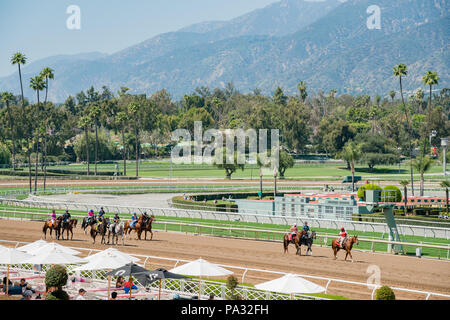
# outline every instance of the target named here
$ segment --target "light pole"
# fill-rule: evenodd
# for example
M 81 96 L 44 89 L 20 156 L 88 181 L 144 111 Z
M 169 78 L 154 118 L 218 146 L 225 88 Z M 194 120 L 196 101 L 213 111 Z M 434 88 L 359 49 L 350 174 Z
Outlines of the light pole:
M 260 178 L 260 199 L 262 199 L 263 195 L 263 185 L 262 180 L 263 176 L 262 167 L 260 167 L 260 174 L 259 172 Z
M 448 138 L 441 138 L 441 145 L 443 148 L 443 166 L 444 174 L 445 178 L 447 176 L 446 169 L 446 151 L 448 144 Z
M 430 133 L 429 140 L 430 138 L 430 147 L 432 150 L 432 138 L 437 136 L 437 132 L 438 131 L 434 130 Z
M 275 199 L 277 191 L 277 183 L 276 185 L 277 177 L 277 167 L 274 167 L 274 202 L 275 200 Z

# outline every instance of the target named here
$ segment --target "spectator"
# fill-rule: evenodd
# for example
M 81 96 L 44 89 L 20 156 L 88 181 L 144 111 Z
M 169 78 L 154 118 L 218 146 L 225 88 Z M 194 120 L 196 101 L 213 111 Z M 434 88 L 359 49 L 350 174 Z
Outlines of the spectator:
M 116 300 L 117 296 L 117 292 L 113 292 L 112 291 L 110 300 Z
M 23 294 L 22 287 L 21 287 L 19 282 L 15 282 L 13 286 L 8 288 L 8 294 L 11 295 L 21 295 Z
M 6 290 L 6 287 L 7 277 L 4 277 L 3 280 L 2 284 L 3 292 L 7 291 Z M 12 285 L 12 283 L 9 279 L 8 281 L 8 286 L 11 287 Z
M 79 293 L 76 298 L 76 300 L 86 300 L 86 298 L 84 296 L 86 292 L 85 290 L 81 288 L 79 291 Z
M 214 293 L 211 293 L 209 297 L 209 300 L 214 300 L 215 296 Z
M 35 292 L 36 294 L 36 290 L 32 289 L 32 288 L 31 284 L 27 284 L 25 288 L 25 291 L 29 290 L 30 291 L 34 294 Z
M 29 290 L 25 290 L 23 294 L 23 298 L 22 296 L 21 300 L 31 300 L 32 298 L 32 296 L 33 292 Z
M 119 276 L 116 282 L 116 288 L 123 288 L 124 286 L 124 282 L 125 284 L 123 277 L 121 276 Z
M 22 289 L 23 293 L 25 291 L 28 284 L 24 278 L 21 279 L 19 284 Z
M 123 288 L 125 292 L 125 294 L 131 293 L 130 292 L 130 290 L 136 289 L 134 290 L 138 289 L 137 286 L 134 285 L 132 281 L 132 278 L 130 277 L 128 282 L 125 283 L 123 287 Z

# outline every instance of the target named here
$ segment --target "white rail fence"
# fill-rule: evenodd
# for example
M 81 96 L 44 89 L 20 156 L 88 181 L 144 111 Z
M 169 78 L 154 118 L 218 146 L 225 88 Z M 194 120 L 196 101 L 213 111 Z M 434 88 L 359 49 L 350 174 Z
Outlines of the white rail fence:
M 74 203 L 57 201 L 48 201 L 20 200 L 0 198 L 0 203 L 16 206 L 45 208 L 48 209 L 67 209 L 83 211 L 87 212 L 91 209 L 98 212 L 102 206 L 106 212 L 113 213 L 125 213 L 130 215 L 134 212 L 140 213 L 147 212 L 158 216 L 209 219 L 223 221 L 235 221 L 287 225 L 292 225 L 293 223 L 302 224 L 307 221 L 310 227 L 330 229 L 335 229 L 339 230 L 342 226 L 348 231 L 355 231 L 372 232 L 389 234 L 389 229 L 386 223 L 382 223 L 358 221 L 320 219 L 312 217 L 302 216 L 291 217 L 285 216 L 277 216 L 254 214 L 246 214 L 227 212 L 210 211 L 167 208 L 143 207 L 120 206 L 107 204 Z M 400 235 L 420 236 L 432 238 L 437 238 L 450 239 L 450 228 L 446 228 L 399 224 L 397 228 Z
M 356 286 L 369 297 L 373 300 L 379 285 L 340 279 L 299 274 L 299 276 L 323 283 L 326 289 L 325 294 L 328 294 L 333 291 L 330 287 L 335 284 L 341 286 L 334 290 L 345 291 L 347 286 Z M 248 286 L 239 285 L 234 294 L 242 297 L 247 300 L 286 300 L 291 298 L 289 295 L 259 290 Z M 194 296 L 198 294 L 198 290 L 199 280 L 166 280 L 162 288 L 165 292 L 187 294 L 185 295 Z M 202 298 L 207 298 L 209 294 L 213 293 L 222 299 L 229 297 L 232 293 L 223 283 L 207 280 L 201 280 L 201 294 Z M 142 259 L 144 268 L 148 265 L 157 266 L 163 265 L 172 268 L 176 267 L 178 264 L 191 262 L 190 260 L 178 259 L 164 257 L 133 254 L 135 256 Z M 450 299 L 450 295 L 446 294 L 427 291 L 409 289 L 397 287 L 391 287 L 398 298 L 403 294 L 425 298 L 427 301 L 432 297 Z M 252 272 L 263 273 L 273 275 L 274 277 L 287 275 L 283 272 L 261 269 L 219 264 L 223 268 L 235 270 L 242 274 L 241 281 L 243 284 L 247 276 Z M 93 271 L 83 271 L 82 276 L 91 279 L 105 281 L 106 279 L 105 272 Z M 295 294 L 293 298 L 303 300 L 328 300 L 325 298 L 299 294 Z M 89 255 L 102 250 L 75 247 L 70 248 L 84 251 Z M 21 245 L 28 244 L 28 242 L 10 241 L 0 240 L 0 242 L 12 244 L 15 248 Z M 13 266 L 16 270 L 32 270 L 32 265 L 17 265 Z M 68 268 L 71 275 L 76 274 L 71 270 L 77 265 L 72 265 Z M 154 283 L 150 286 L 154 289 L 157 289 L 158 283 Z
M 279 242 L 280 237 L 287 233 L 285 231 L 271 230 L 256 228 L 242 228 L 230 226 L 218 226 L 203 224 L 198 224 L 182 222 L 160 221 L 154 221 L 155 230 L 160 230 L 166 232 L 177 232 L 189 234 L 201 234 L 230 237 L 255 239 L 260 240 L 275 241 Z M 387 252 L 391 253 L 391 245 L 402 245 L 406 251 L 406 246 L 418 248 L 430 248 L 439 250 L 437 256 L 440 259 L 450 259 L 450 243 L 446 245 L 430 243 L 423 243 L 401 242 L 360 237 L 358 241 L 371 243 L 370 251 L 375 253 L 375 244 L 383 244 L 387 245 Z M 30 212 L 15 209 L 11 210 L 4 208 L 0 208 L 0 217 L 8 219 L 37 220 L 44 220 L 48 218 L 48 213 L 38 212 Z M 327 246 L 328 240 L 336 239 L 336 235 L 321 233 L 315 234 L 319 239 L 323 239 L 323 245 L 321 241 L 315 242 L 322 246 Z M 85 217 L 75 214 L 71 217 L 81 219 Z M 441 256 L 441 250 L 446 253 Z

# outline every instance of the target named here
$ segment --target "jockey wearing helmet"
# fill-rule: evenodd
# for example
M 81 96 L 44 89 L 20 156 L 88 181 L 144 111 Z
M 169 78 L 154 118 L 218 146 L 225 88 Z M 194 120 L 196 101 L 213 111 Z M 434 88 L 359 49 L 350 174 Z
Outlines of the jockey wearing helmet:
M 56 220 L 56 214 L 55 210 L 52 210 L 51 218 L 51 222 L 53 226 Z
M 347 238 L 347 234 L 344 227 L 343 228 L 342 226 L 341 231 L 339 234 L 339 244 L 341 248 L 343 248 L 343 244 Z
M 292 238 L 293 239 L 296 235 L 298 232 L 297 224 L 295 223 L 294 223 L 290 230 Z
M 306 221 L 305 220 L 304 225 L 302 229 L 306 234 L 302 237 L 309 237 L 309 233 L 310 229 Z
M 131 219 L 132 221 L 130 226 L 133 228 L 134 228 L 137 222 L 137 214 L 134 212 Z
M 114 223 L 118 223 L 120 219 L 119 215 L 117 214 L 119 213 L 115 213 L 114 218 L 113 219 Z
M 70 221 L 71 216 L 68 210 L 67 209 L 63 215 L 63 221 L 64 225 L 67 225 L 68 221 L 69 223 Z
M 88 217 L 89 221 L 88 219 L 89 223 L 90 223 L 94 221 L 94 211 L 91 209 L 88 214 L 89 218 Z
M 103 219 L 103 215 L 105 214 L 105 212 L 103 208 L 102 206 L 100 212 L 99 210 L 98 219 L 101 223 Z

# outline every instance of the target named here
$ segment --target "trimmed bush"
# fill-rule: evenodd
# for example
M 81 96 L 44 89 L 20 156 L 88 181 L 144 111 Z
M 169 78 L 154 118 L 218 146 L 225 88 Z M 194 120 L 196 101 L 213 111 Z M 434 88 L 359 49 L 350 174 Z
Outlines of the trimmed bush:
M 357 194 L 358 198 L 365 200 L 365 191 L 368 190 L 383 190 L 382 188 L 377 185 L 373 184 L 367 184 L 363 185 L 358 189 Z
M 386 286 L 383 286 L 376 290 L 376 300 L 396 300 L 395 295 L 393 291 L 390 287 Z
M 67 284 L 68 276 L 66 268 L 60 265 L 55 265 L 47 271 L 45 278 L 45 284 L 47 288 L 55 288 L 57 289 L 50 293 L 46 296 L 46 300 L 69 300 L 69 295 L 61 288 Z
M 382 194 L 381 192 L 381 201 L 386 202 L 397 202 L 397 203 L 402 201 L 402 194 L 399 188 L 395 186 L 391 185 L 384 187 Z M 395 192 L 395 196 L 394 194 Z

